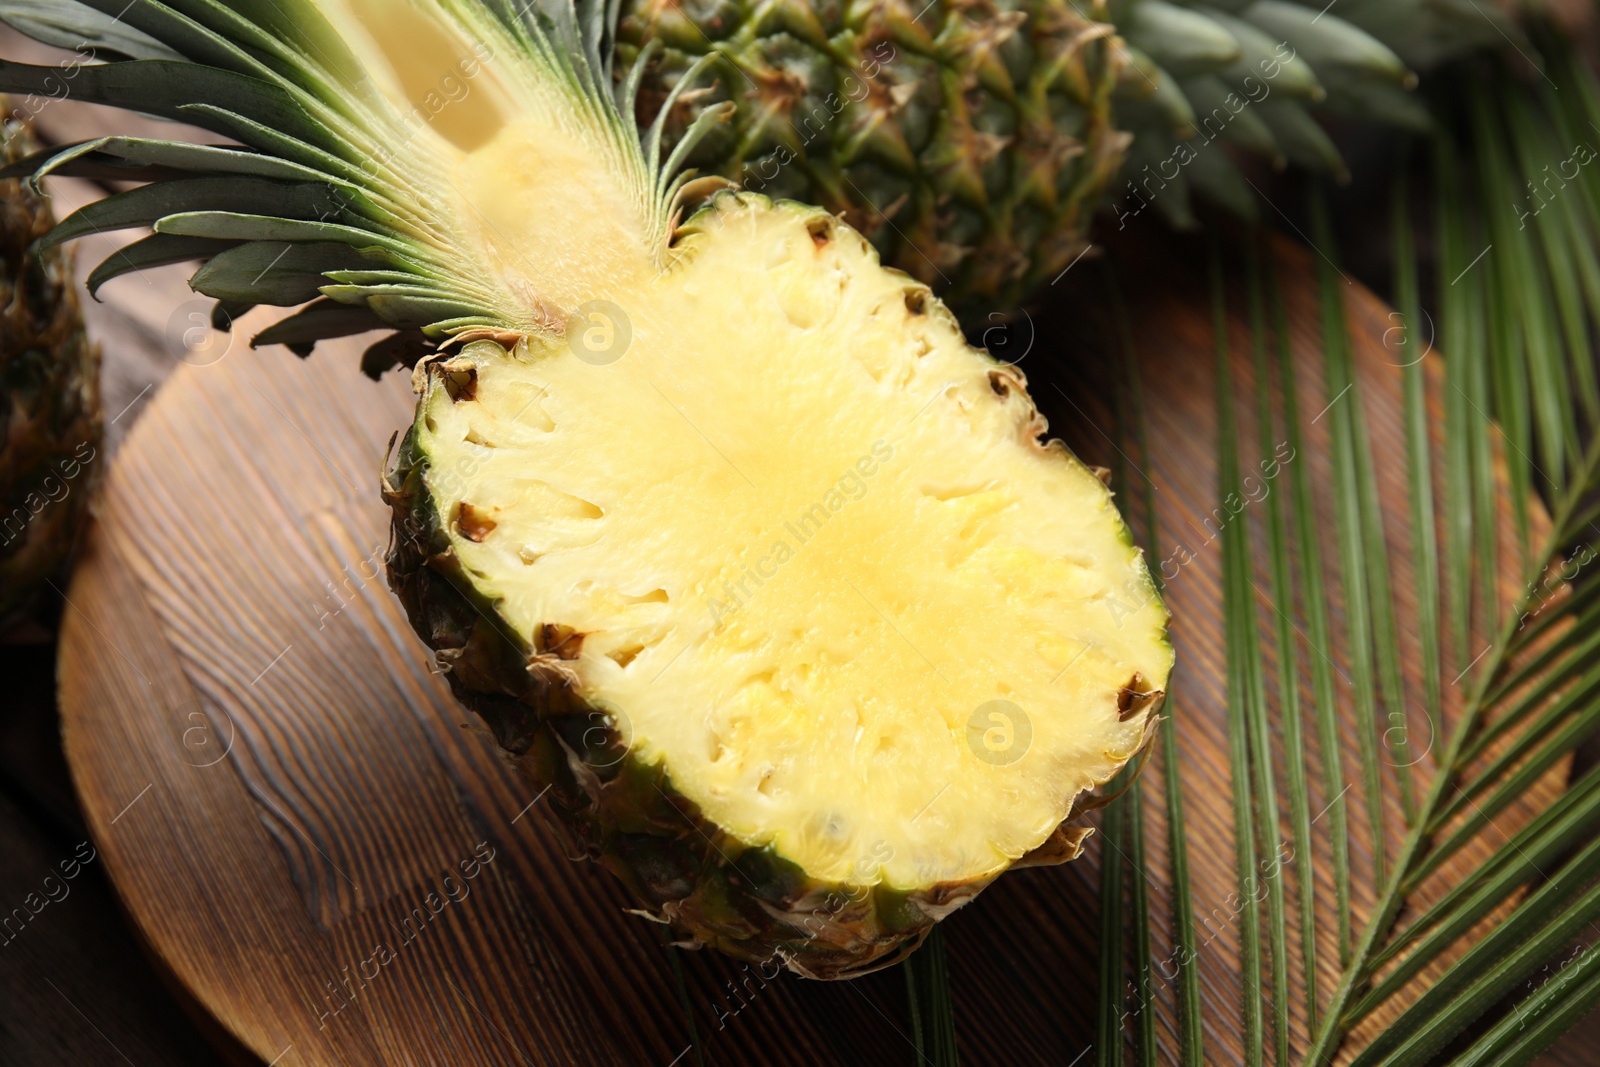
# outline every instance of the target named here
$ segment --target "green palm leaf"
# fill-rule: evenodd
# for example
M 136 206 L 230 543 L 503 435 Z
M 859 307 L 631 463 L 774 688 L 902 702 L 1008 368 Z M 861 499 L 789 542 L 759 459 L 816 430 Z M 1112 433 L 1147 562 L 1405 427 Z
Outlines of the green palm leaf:
M 1296 633 L 1293 616 L 1281 606 L 1293 603 L 1294 587 L 1286 522 L 1280 497 L 1270 493 L 1265 499 L 1269 554 L 1272 576 L 1269 600 L 1274 607 L 1275 628 L 1273 649 L 1278 665 L 1278 694 L 1283 736 L 1283 764 L 1285 768 L 1294 853 L 1306 863 L 1312 854 L 1310 805 L 1299 697 Z M 1258 256 L 1253 242 L 1250 249 L 1248 282 L 1256 390 L 1259 443 L 1262 457 L 1275 454 L 1276 446 L 1264 295 Z M 1300 930 L 1305 989 L 1316 988 L 1317 965 L 1314 880 L 1307 869 L 1297 875 Z M 1288 1061 L 1288 1028 L 1287 959 L 1285 941 L 1275 941 L 1275 1005 L 1277 1009 L 1277 1062 Z M 1316 1026 L 1314 1001 L 1309 1012 L 1309 1025 Z
M 1226 509 L 1222 529 L 1225 642 L 1228 671 L 1228 719 L 1234 790 L 1237 891 L 1243 903 L 1241 951 L 1246 1063 L 1253 1066 L 1263 1062 L 1263 974 L 1260 950 L 1261 929 L 1259 879 L 1265 880 L 1257 855 L 1274 847 L 1278 821 L 1257 630 L 1253 570 L 1247 525 L 1240 517 L 1244 490 L 1239 467 L 1225 295 L 1218 246 L 1213 238 L 1209 257 L 1217 365 L 1219 495 Z M 1287 1007 L 1286 959 L 1282 878 L 1268 879 L 1268 927 L 1272 966 L 1273 1004 Z M 1287 1019 L 1275 1026 L 1281 1054 L 1287 1055 Z
M 1438 215 L 1444 255 L 1445 347 L 1460 346 L 1445 384 L 1463 394 L 1479 419 L 1456 418 L 1446 445 L 1452 487 L 1447 528 L 1468 529 L 1481 505 L 1468 501 L 1461 472 L 1481 462 L 1485 441 L 1482 382 L 1497 381 L 1493 413 L 1507 432 L 1505 458 L 1514 493 L 1540 484 L 1552 498 L 1552 534 L 1529 563 L 1527 588 L 1477 662 L 1472 694 L 1452 730 L 1417 826 L 1407 838 L 1311 1052 L 1312 1063 L 1328 1057 L 1355 1023 L 1401 992 L 1410 978 L 1461 945 L 1465 934 L 1498 907 L 1514 909 L 1361 1053 L 1357 1062 L 1421 1062 L 1495 1004 L 1600 912 L 1592 843 L 1525 901 L 1513 898 L 1592 832 L 1600 813 L 1600 796 L 1587 778 L 1410 923 L 1396 923 L 1407 897 L 1600 725 L 1600 674 L 1587 628 L 1573 622 L 1589 612 L 1587 594 L 1551 604 L 1569 582 L 1570 572 L 1549 573 L 1576 537 L 1594 534 L 1574 527 L 1584 497 L 1600 486 L 1600 447 L 1578 453 L 1574 399 L 1587 395 L 1589 339 L 1538 283 L 1566 267 L 1571 246 L 1550 230 L 1511 227 L 1503 211 L 1513 163 L 1521 178 L 1563 155 L 1560 144 L 1529 102 L 1532 94 L 1508 79 L 1473 101 L 1473 129 L 1479 143 L 1481 209 L 1501 256 L 1488 272 L 1487 322 L 1494 346 L 1476 344 L 1473 315 L 1450 290 L 1472 271 L 1470 262 L 1453 275 L 1467 215 L 1455 173 L 1441 167 Z M 1585 244 L 1599 231 L 1592 201 L 1579 201 L 1560 218 L 1578 224 Z M 1531 496 L 1512 501 L 1519 532 L 1527 543 Z M 1535 646 L 1521 633 L 1530 609 L 1543 613 Z M 1411 466 L 1415 502 L 1428 469 L 1415 454 Z M 1468 605 L 1455 596 L 1456 633 L 1466 633 Z M 1453 546 L 1454 590 L 1462 591 L 1460 540 Z M 1398 204 L 1395 224 L 1409 253 L 1409 222 Z M 1481 544 L 1493 535 L 1481 521 L 1474 532 Z M 1400 264 L 1403 290 L 1412 267 Z M 1488 590 L 1494 574 L 1485 572 L 1479 583 Z M 1568 75 L 1589 78 L 1570 64 Z M 1486 462 L 1476 477 L 1488 480 Z
M 912 1028 L 912 1038 L 917 1054 L 917 1063 L 934 1067 L 956 1067 L 959 1062 L 953 1008 L 949 986 L 949 969 L 942 929 L 935 926 L 921 949 L 901 965 L 906 981 Z
M 1331 227 L 1319 202 L 1314 208 L 1322 323 L 1321 363 L 1333 476 L 1328 487 L 1352 673 L 1350 697 L 1362 726 L 1357 777 L 1378 855 L 1363 927 L 1353 935 L 1338 718 L 1313 485 L 1291 468 L 1288 513 L 1274 497 L 1264 509 L 1266 588 L 1257 585 L 1249 524 L 1231 521 L 1222 530 L 1224 618 L 1240 915 L 1244 1063 L 1422 1064 L 1454 1047 L 1456 1064 L 1525 1064 L 1600 999 L 1599 948 L 1568 954 L 1571 943 L 1600 919 L 1600 769 L 1587 774 L 1508 837 L 1492 827 L 1497 815 L 1521 805 L 1581 742 L 1600 734 L 1600 585 L 1586 571 L 1600 539 L 1600 395 L 1592 359 L 1600 311 L 1600 173 L 1581 173 L 1524 225 L 1505 207 L 1532 178 L 1570 153 L 1577 129 L 1600 128 L 1600 85 L 1564 47 L 1544 40 L 1561 93 L 1503 74 L 1476 87 L 1465 107 L 1471 151 L 1440 138 L 1432 154 L 1439 352 L 1431 350 L 1405 174 L 1395 184 L 1393 207 L 1397 315 L 1393 338 L 1405 449 L 1383 463 L 1404 463 L 1409 544 L 1386 541 L 1376 488 L 1377 469 L 1354 371 Z M 1297 452 L 1303 427 L 1275 270 L 1258 271 L 1253 245 L 1243 283 L 1252 327 L 1256 431 L 1265 455 L 1276 437 L 1275 410 Z M 1256 913 L 1246 882 L 1278 828 L 1281 802 L 1297 854 L 1310 856 L 1314 842 L 1333 858 L 1334 899 L 1322 900 L 1307 877 L 1288 901 L 1280 883 Z M 1213 305 L 1217 323 L 1218 505 L 1238 498 L 1241 471 L 1225 307 L 1233 281 L 1213 262 Z M 1297 633 L 1305 641 L 1328 817 L 1309 817 Z M 1298 1050 L 1287 1040 L 1286 929 L 1300 928 L 1301 1011 L 1312 1031 Z M 1415 597 L 1422 689 L 1405 692 L 1394 608 L 1396 597 Z M 1524 590 L 1508 604 L 1497 587 L 1503 563 L 1497 542 L 1503 512 L 1519 538 Z M 1340 978 L 1318 984 L 1315 929 L 1339 924 Z M 1440 739 L 1430 752 L 1407 747 L 1412 715 Z M 1126 953 L 1120 916 L 1104 940 L 1119 976 Z M 1178 918 L 1194 907 L 1187 880 L 1173 885 Z M 1409 582 L 1395 585 L 1391 550 L 1410 560 Z M 1406 824 L 1385 825 L 1385 800 L 1399 800 Z M 1443 435 L 1430 431 L 1432 390 L 1443 412 Z M 1184 1062 L 1199 1062 L 1199 1018 L 1181 1019 L 1197 1033 Z M 1471 846 L 1472 866 L 1442 873 Z M 1264 635 L 1257 620 L 1263 601 L 1274 609 Z M 1274 331 L 1281 359 L 1267 359 Z M 1384 1028 L 1362 1025 L 1381 1011 Z M 1272 767 L 1282 765 L 1281 801 Z

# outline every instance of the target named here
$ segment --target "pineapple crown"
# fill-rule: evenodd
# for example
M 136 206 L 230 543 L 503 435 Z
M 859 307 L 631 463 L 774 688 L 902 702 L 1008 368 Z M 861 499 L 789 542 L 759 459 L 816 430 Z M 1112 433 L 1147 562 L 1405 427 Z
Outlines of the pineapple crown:
M 256 304 L 302 308 L 254 337 L 252 345 L 281 343 L 305 356 L 319 340 L 386 328 L 395 331 L 367 350 L 362 367 L 374 377 L 397 363 L 412 363 L 439 346 L 474 336 L 521 336 L 564 327 L 537 299 L 493 279 L 439 220 L 448 177 L 413 144 L 419 117 L 404 110 L 342 32 L 354 4 L 381 5 L 385 15 L 405 7 L 472 48 L 463 63 L 492 62 L 526 99 L 559 100 L 634 201 L 653 256 L 665 256 L 690 176 L 681 162 L 726 109 L 703 114 L 663 161 L 663 118 L 641 132 L 633 108 L 643 64 L 614 87 L 610 56 L 619 5 L 610 0 L 210 0 L 0 0 L 0 19 L 43 43 L 90 52 L 96 61 L 75 70 L 72 93 L 79 99 L 189 123 L 236 142 L 214 145 L 114 135 L 41 151 L 0 171 L 34 183 L 49 174 L 145 183 L 79 209 L 42 240 L 46 248 L 96 232 L 147 226 L 155 231 L 99 264 L 87 282 L 92 294 L 113 277 L 150 267 L 201 260 L 190 286 L 219 301 L 212 321 L 221 329 Z M 0 91 L 48 93 L 60 70 L 0 60 Z M 694 83 L 703 61 L 677 83 L 674 98 Z

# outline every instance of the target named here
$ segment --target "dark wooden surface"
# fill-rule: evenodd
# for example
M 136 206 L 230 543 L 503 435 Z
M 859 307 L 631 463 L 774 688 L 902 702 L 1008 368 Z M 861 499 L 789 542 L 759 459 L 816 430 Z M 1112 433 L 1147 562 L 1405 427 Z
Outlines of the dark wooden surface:
M 121 914 L 87 832 L 78 819 L 56 727 L 50 648 L 0 648 L 0 675 L 6 679 L 6 710 L 0 721 L 0 894 L 11 922 L 0 935 L 0 1064 L 121 1063 L 124 1055 L 136 1063 L 200 1067 L 220 1063 L 191 1021 L 166 993 Z M 25 921 L 12 912 L 24 908 Z
M 688 1006 L 711 1063 L 844 1064 L 912 1061 L 903 988 L 896 972 L 847 983 L 768 982 L 710 953 L 670 954 L 602 871 L 569 862 L 537 803 L 454 706 L 373 567 L 386 535 L 375 479 L 389 434 L 406 419 L 411 398 L 396 376 L 375 387 L 357 376 L 349 352 L 330 349 L 309 360 L 236 348 L 206 366 L 184 366 L 144 410 L 109 479 L 98 522 L 70 591 L 60 663 L 67 752 L 100 862 L 161 965 L 248 1049 L 278 1063 L 690 1063 L 687 1023 L 672 974 L 675 954 L 686 978 Z M 1192 246 L 1176 257 L 1125 262 L 1152 415 L 1153 458 L 1166 546 L 1187 542 L 1195 557 L 1169 586 L 1181 667 L 1175 687 L 1198 902 L 1209 911 L 1233 890 L 1229 787 L 1223 732 L 1217 549 L 1200 521 L 1212 498 L 1212 339 Z M 1010 874 L 947 924 L 963 1053 L 970 1064 L 1072 1062 L 1092 1041 L 1098 847 L 1073 866 Z M 1024 367 L 1054 425 L 1090 462 L 1112 463 L 1114 421 L 1089 387 L 1102 365 L 1097 286 L 1087 278 L 1044 319 Z M 1395 456 L 1398 374 L 1381 342 L 1388 309 L 1353 286 L 1351 323 L 1374 447 Z M 1236 941 L 1226 931 L 1200 955 L 1217 1061 L 1232 1059 L 1239 1011 Z M 1310 259 L 1285 247 L 1297 349 L 1316 351 Z M 493 852 L 463 897 L 411 929 L 404 922 L 461 862 Z M 1405 518 L 1395 462 L 1379 464 L 1389 532 L 1398 545 Z M 1371 898 L 1359 805 L 1352 812 L 1359 907 Z M 1320 489 L 1328 483 L 1322 422 L 1301 461 Z M 1162 824 L 1153 818 L 1150 879 L 1163 915 Z M 1306 421 L 1326 404 L 1310 370 L 1302 384 Z M 1250 385 L 1239 307 L 1234 309 L 1241 397 Z M 1170 1033 L 1170 990 L 1160 988 L 1155 1009 Z M 1412 634 L 1409 600 L 1398 597 L 1403 633 Z M 1394 555 L 1398 588 L 1407 589 L 1405 555 Z M 1499 820 L 1509 831 L 1527 812 Z

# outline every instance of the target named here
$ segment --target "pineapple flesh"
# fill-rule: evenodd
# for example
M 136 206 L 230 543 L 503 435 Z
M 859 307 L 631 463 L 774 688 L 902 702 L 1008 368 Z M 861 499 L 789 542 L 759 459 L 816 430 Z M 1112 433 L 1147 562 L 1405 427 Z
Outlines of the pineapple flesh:
M 389 580 L 459 699 L 478 713 L 537 790 L 545 790 L 584 850 L 620 876 L 646 912 L 702 943 L 819 978 L 849 977 L 904 957 L 938 921 L 1010 867 L 1073 858 L 1099 786 L 1145 748 L 1172 663 L 1164 607 L 1101 478 L 1045 434 L 1020 372 L 966 345 L 956 320 L 922 283 L 880 265 L 876 251 L 850 225 L 821 209 L 722 189 L 683 221 L 687 179 L 655 151 L 660 126 L 640 135 L 603 71 L 600 8 L 548 6 L 526 21 L 469 0 L 285 0 L 295 31 L 317 46 L 286 56 L 282 39 L 216 18 L 245 57 L 268 56 L 308 117 L 285 133 L 322 147 L 288 161 L 285 135 L 260 140 L 281 154 L 110 141 L 30 161 L 44 170 L 145 164 L 253 176 L 192 185 L 159 173 L 156 238 L 218 242 L 192 284 L 224 301 L 312 302 L 276 334 L 350 331 L 350 311 L 422 336 L 434 347 L 415 367 L 418 410 L 384 477 L 394 518 Z M 65 234 L 134 214 L 115 198 L 63 223 Z M 472 81 L 433 121 L 413 122 L 448 78 Z M 248 98 L 194 101 L 248 109 Z M 88 67 L 81 91 L 103 91 Z

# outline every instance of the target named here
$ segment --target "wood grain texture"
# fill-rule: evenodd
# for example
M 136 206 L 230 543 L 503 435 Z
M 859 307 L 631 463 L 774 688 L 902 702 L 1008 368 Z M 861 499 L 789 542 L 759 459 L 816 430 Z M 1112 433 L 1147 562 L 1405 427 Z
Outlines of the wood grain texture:
M 914 1062 L 901 977 L 894 971 L 843 984 L 769 979 L 712 954 L 669 951 L 603 871 L 569 861 L 535 794 L 515 778 L 455 705 L 379 574 L 387 525 L 377 475 L 390 435 L 408 419 L 412 397 L 397 375 L 374 387 L 354 369 L 360 343 L 324 347 L 309 361 L 237 345 L 209 366 L 184 366 L 148 405 L 117 460 L 71 592 L 61 649 L 61 703 L 69 762 L 99 852 L 141 933 L 174 976 L 241 1042 L 271 1064 L 693 1063 L 671 957 L 682 963 L 690 1014 L 712 1063 L 846 1064 Z M 1145 250 L 1124 263 L 1151 414 L 1152 452 L 1140 465 L 1156 481 L 1164 545 L 1188 544 L 1194 556 L 1172 583 L 1179 751 L 1158 753 L 1151 770 L 1182 762 L 1197 903 L 1209 912 L 1233 891 L 1230 782 L 1225 744 L 1218 551 L 1202 520 L 1214 505 L 1213 341 L 1193 248 L 1175 258 Z M 963 1056 L 968 1064 L 1073 1063 L 1093 1039 L 1099 848 L 1078 864 L 1010 874 L 947 923 Z M 1106 365 L 1094 285 L 1044 315 L 1024 369 L 1054 427 L 1087 461 L 1111 465 L 1115 427 L 1108 398 L 1093 390 Z M 1354 285 L 1349 295 L 1356 363 L 1378 468 L 1397 590 L 1410 589 L 1398 400 L 1399 376 L 1381 342 L 1388 308 Z M 1199 957 L 1216 1061 L 1235 1059 L 1240 1005 L 1236 933 L 1222 925 Z M 1311 260 L 1285 244 L 1281 273 L 1290 295 L 1306 423 L 1323 407 Z M 1347 671 L 1332 542 L 1325 423 L 1313 423 L 1303 462 L 1323 508 L 1337 661 Z M 1163 825 L 1150 820 L 1159 960 L 1169 953 Z M 1370 851 L 1358 805 L 1351 813 L 1358 917 L 1371 902 Z M 1249 351 L 1238 306 L 1233 337 L 1242 415 L 1249 416 Z M 1159 982 L 1154 1010 L 1171 1042 L 1172 988 Z M 1403 641 L 1415 643 L 1412 603 L 1397 595 Z M 1322 982 L 1334 982 L 1331 923 L 1324 925 Z M 1246 509 L 1266 585 L 1260 509 Z M 1324 853 L 1312 860 L 1321 899 L 1332 900 Z M 1421 694 L 1415 648 L 1406 647 L 1408 693 Z M 1348 768 L 1356 756 L 1353 710 L 1345 704 Z M 1522 808 L 1496 820 L 1508 833 L 1530 815 Z M 1546 804 L 1562 784 L 1554 773 L 1535 799 Z M 1142 784 L 1154 803 L 1160 783 L 1153 773 Z M 1514 558 L 1508 520 L 1500 558 Z

